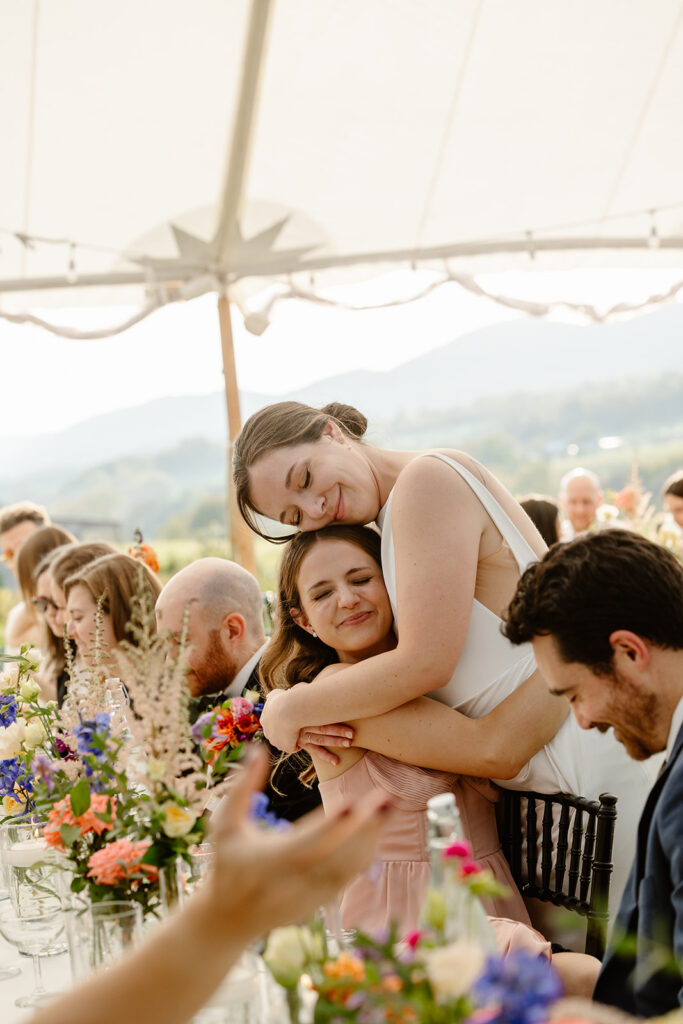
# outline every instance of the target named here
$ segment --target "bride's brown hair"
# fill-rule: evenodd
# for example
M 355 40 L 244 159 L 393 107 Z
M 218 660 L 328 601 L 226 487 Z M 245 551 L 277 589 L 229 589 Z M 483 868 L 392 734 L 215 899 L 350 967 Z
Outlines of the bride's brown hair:
M 337 424 L 348 438 L 360 441 L 367 430 L 367 418 L 353 407 L 342 403 L 331 403 L 319 409 L 295 401 L 287 401 L 270 405 L 252 415 L 244 425 L 235 442 L 233 457 L 233 476 L 238 506 L 243 518 L 256 534 L 276 543 L 285 543 L 290 538 L 270 536 L 261 530 L 256 515 L 259 511 L 253 504 L 249 492 L 251 467 L 261 457 L 271 450 L 319 441 L 329 421 Z
M 292 615 L 303 610 L 298 588 L 298 577 L 303 559 L 316 543 L 334 540 L 343 540 L 355 545 L 371 557 L 381 569 L 381 536 L 371 527 L 356 525 L 334 525 L 318 531 L 300 533 L 288 542 L 281 559 L 279 571 L 275 629 L 258 667 L 264 694 L 275 689 L 287 689 L 300 682 L 311 682 L 326 667 L 339 661 L 335 650 L 313 636 L 296 623 Z M 315 774 L 308 755 L 297 753 L 289 756 L 295 758 L 302 770 L 300 777 L 309 786 L 314 780 Z

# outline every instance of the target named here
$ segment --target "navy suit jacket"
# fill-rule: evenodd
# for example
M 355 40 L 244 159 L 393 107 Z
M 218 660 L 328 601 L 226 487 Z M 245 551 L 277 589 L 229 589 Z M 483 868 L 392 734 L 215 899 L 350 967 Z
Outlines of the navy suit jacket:
M 269 799 L 269 809 L 280 818 L 293 821 L 320 805 L 321 801 L 316 781 L 311 788 L 305 786 L 299 779 L 300 767 L 295 760 L 288 759 L 278 766 L 274 774 L 268 781 L 264 790 Z M 193 721 L 201 714 L 214 708 L 226 698 L 225 693 L 219 693 L 191 699 L 191 720 Z M 258 665 L 252 672 L 242 692 L 257 690 L 261 692 Z M 281 753 L 265 740 L 271 755 L 271 760 L 275 765 Z
M 616 1006 L 636 1016 L 653 1017 L 683 1006 L 683 727 L 681 727 L 664 770 L 655 783 L 644 808 L 639 825 L 636 855 L 622 899 L 612 936 L 593 996 L 596 1001 Z M 619 941 L 626 934 L 635 942 L 635 948 L 619 950 Z

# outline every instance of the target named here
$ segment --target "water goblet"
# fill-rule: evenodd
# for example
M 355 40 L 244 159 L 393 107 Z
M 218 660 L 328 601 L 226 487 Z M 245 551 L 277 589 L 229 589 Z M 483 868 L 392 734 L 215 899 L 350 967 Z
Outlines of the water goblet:
M 43 983 L 40 958 L 55 942 L 64 929 L 64 917 L 61 910 L 53 910 L 34 917 L 18 916 L 11 907 L 0 910 L 0 933 L 7 941 L 16 946 L 20 953 L 32 957 L 34 989 L 29 995 L 17 998 L 14 1004 L 20 1007 L 33 1007 L 57 995 L 46 990 Z
M 9 898 L 9 892 L 7 886 L 7 880 L 6 871 L 2 855 L 2 851 L 0 848 L 0 901 Z M 16 976 L 21 973 L 21 968 L 17 966 L 11 965 L 0 961 L 0 980 L 4 980 Z

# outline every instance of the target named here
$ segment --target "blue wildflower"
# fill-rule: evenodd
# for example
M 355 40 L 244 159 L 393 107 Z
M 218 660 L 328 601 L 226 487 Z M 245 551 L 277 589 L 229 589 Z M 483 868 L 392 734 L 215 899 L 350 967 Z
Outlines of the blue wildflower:
M 291 823 L 287 820 L 278 818 L 274 813 L 268 810 L 268 798 L 264 793 L 258 792 L 251 795 L 249 816 L 251 820 L 265 828 L 271 828 L 277 831 L 285 831 L 291 827 Z
M 84 720 L 72 730 L 77 740 L 77 750 L 82 755 L 91 755 L 98 759 L 104 759 L 105 752 L 102 748 L 102 741 L 107 739 L 109 735 L 111 718 L 108 713 L 101 712 L 96 714 L 94 720 Z
M 16 784 L 23 767 L 15 756 L 15 758 L 0 760 L 0 796 L 13 796 Z
M 563 987 L 559 977 L 548 961 L 523 950 L 516 950 L 505 958 L 489 956 L 484 970 L 473 987 L 472 994 L 480 1006 L 496 1010 L 495 1016 L 489 1018 L 489 1024 L 536 1024 L 547 1019 L 547 1007 L 563 994 Z
M 18 710 L 16 699 L 14 695 L 0 695 L 0 726 L 7 727 L 16 721 Z

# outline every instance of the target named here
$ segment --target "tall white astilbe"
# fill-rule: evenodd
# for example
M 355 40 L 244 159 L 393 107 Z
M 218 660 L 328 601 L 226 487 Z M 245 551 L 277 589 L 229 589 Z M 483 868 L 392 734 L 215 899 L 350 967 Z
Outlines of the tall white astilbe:
M 189 707 L 190 694 L 186 685 L 187 614 L 184 621 L 180 641 L 158 634 L 155 629 L 153 600 L 148 588 L 140 586 L 134 599 L 132 616 L 129 628 L 135 643 L 123 641 L 117 654 L 121 674 L 130 695 L 131 707 L 126 719 L 132 740 L 124 747 L 125 769 L 130 778 L 154 794 L 162 784 L 192 802 L 197 801 L 198 791 L 207 785 L 202 760 L 196 752 L 191 730 Z
M 113 706 L 107 678 L 107 668 L 109 653 L 104 639 L 102 599 L 96 603 L 93 662 L 91 667 L 75 662 L 71 645 L 65 640 L 65 662 L 69 680 L 65 699 L 59 714 L 59 723 L 65 733 L 71 733 L 72 729 L 83 721 L 93 720 L 98 713 L 105 712 L 111 714 L 111 734 L 120 739 L 125 732 L 126 722 L 124 714 Z

